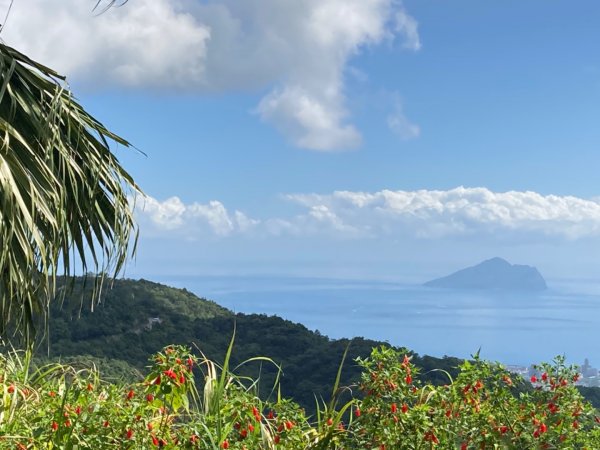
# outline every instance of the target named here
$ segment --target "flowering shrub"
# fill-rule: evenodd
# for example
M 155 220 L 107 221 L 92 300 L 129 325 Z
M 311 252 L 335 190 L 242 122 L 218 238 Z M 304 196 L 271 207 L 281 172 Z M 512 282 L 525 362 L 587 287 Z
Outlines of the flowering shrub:
M 338 406 L 335 398 L 340 390 L 336 388 L 331 402 L 320 405 L 316 417 L 309 417 L 293 402 L 279 397 L 262 401 L 257 394 L 257 381 L 234 376 L 228 368 L 229 350 L 222 368 L 207 359 L 194 356 L 185 347 L 171 346 L 154 356 L 148 374 L 143 382 L 129 385 L 117 385 L 103 382 L 95 371 L 75 370 L 67 366 L 53 365 L 31 370 L 28 355 L 13 353 L 0 355 L 0 448 L 21 449 L 61 448 L 76 449 L 235 449 L 239 450 L 278 449 L 476 449 L 508 448 L 521 449 L 600 449 L 600 420 L 593 409 L 584 401 L 573 385 L 578 373 L 558 358 L 553 365 L 542 365 L 528 390 L 523 390 L 523 383 L 498 365 L 476 359 L 462 365 L 460 375 L 445 386 L 422 385 L 409 357 L 391 348 L 375 348 L 369 358 L 357 361 L 364 371 L 359 384 L 348 388 L 361 393 L 350 401 Z

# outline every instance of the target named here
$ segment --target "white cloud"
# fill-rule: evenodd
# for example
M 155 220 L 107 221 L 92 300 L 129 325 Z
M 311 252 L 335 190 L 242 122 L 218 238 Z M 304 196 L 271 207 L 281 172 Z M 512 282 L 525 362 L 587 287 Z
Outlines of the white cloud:
M 408 140 L 417 138 L 420 134 L 420 126 L 410 122 L 403 110 L 401 100 L 397 94 L 393 105 L 393 112 L 387 116 L 387 124 L 391 131 L 403 140 Z
M 152 236 L 170 236 L 194 240 L 209 235 L 224 237 L 237 232 L 248 232 L 260 222 L 249 218 L 241 212 L 236 211 L 232 214 L 228 212 L 224 205 L 218 201 L 211 201 L 205 204 L 197 203 L 186 205 L 177 197 L 172 197 L 161 202 L 151 197 L 145 197 L 137 200 L 136 214 L 143 233 Z
M 218 2 L 200 2 L 196 0 L 136 0 L 95 17 L 90 11 L 96 0 L 19 0 L 14 6 L 3 37 L 6 42 L 75 79 L 95 87 L 107 84 L 157 88 L 193 89 L 200 92 L 242 90 L 261 92 L 271 89 L 255 109 L 261 118 L 273 124 L 297 146 L 322 151 L 354 148 L 361 143 L 360 133 L 349 121 L 344 90 L 344 77 L 349 61 L 363 49 L 399 37 L 406 49 L 419 50 L 420 44 L 416 21 L 406 13 L 398 0 L 222 0 Z M 7 8 L 9 0 L 0 0 L 0 11 Z
M 404 36 L 405 40 L 403 46 L 408 49 L 415 51 L 420 50 L 421 46 L 420 37 L 418 31 L 418 22 L 406 12 L 404 8 L 401 7 L 396 14 L 396 30 Z
M 299 205 L 304 210 L 288 217 L 272 217 L 261 220 L 253 219 L 239 211 L 229 212 L 221 202 L 213 201 L 205 204 L 193 203 L 188 206 L 175 196 L 162 202 L 151 198 L 146 199 L 144 208 L 138 209 L 138 215 L 143 233 L 160 236 L 171 235 L 195 238 L 206 236 L 226 237 L 240 235 L 265 238 L 270 236 L 319 237 L 338 239 L 382 239 L 399 238 L 439 239 L 462 236 L 510 239 L 537 236 L 570 240 L 600 236 L 600 202 L 569 196 L 544 195 L 529 191 L 493 192 L 485 188 L 459 188 L 443 191 L 436 190 L 359 192 L 337 191 L 327 195 L 311 194 L 296 194 L 283 196 L 285 200 Z
M 190 83 L 203 83 L 205 70 L 207 45 L 210 38 L 210 27 L 201 23 L 171 0 L 137 0 L 121 8 L 116 8 L 95 17 L 91 10 L 95 2 L 86 0 L 20 0 L 15 2 L 3 33 L 4 41 L 36 59 L 76 79 L 97 85 L 116 84 L 128 86 L 137 86 L 181 88 Z M 1 0 L 0 11 L 6 10 L 9 0 Z
M 460 187 L 446 191 L 425 190 L 413 191 L 393 191 L 385 190 L 373 193 L 338 191 L 328 195 L 304 194 L 287 196 L 286 198 L 307 208 L 326 207 L 342 220 L 358 229 L 376 236 L 400 233 L 426 238 L 434 238 L 457 235 L 498 234 L 540 233 L 544 235 L 573 239 L 600 235 L 600 203 L 571 196 L 542 195 L 531 191 L 513 191 L 497 193 L 484 188 L 468 188 Z
M 271 122 L 282 132 L 291 138 L 293 143 L 299 147 L 322 151 L 356 148 L 361 144 L 362 139 L 360 134 L 353 125 L 344 124 L 345 112 L 342 105 L 343 101 L 338 91 L 334 92 L 334 98 L 315 97 L 312 93 L 304 90 L 297 86 L 274 91 L 263 98 L 256 110 L 264 120 Z

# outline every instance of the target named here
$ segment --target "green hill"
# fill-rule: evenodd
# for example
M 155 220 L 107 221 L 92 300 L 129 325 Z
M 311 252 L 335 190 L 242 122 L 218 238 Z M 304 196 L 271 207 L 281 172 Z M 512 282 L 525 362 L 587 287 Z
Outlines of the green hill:
M 184 289 L 178 289 L 145 280 L 117 280 L 103 294 L 101 303 L 92 310 L 88 307 L 92 286 L 84 286 L 82 279 L 77 279 L 62 301 L 55 301 L 51 307 L 49 345 L 40 345 L 40 356 L 70 361 L 94 362 L 111 377 L 135 376 L 137 370 L 143 371 L 149 356 L 169 344 L 181 344 L 193 346 L 215 361 L 223 360 L 235 326 L 236 337 L 232 360 L 232 367 L 251 357 L 268 356 L 281 366 L 283 373 L 281 384 L 283 394 L 294 399 L 308 409 L 313 409 L 315 396 L 328 398 L 344 351 L 350 341 L 346 339 L 334 340 L 309 330 L 304 326 L 274 316 L 235 314 L 211 301 L 200 298 Z M 422 371 L 424 380 L 437 384 L 447 384 L 448 376 L 437 368 L 446 371 L 455 376 L 461 360 L 450 357 L 438 358 L 413 354 L 413 361 Z M 367 357 L 373 347 L 386 343 L 356 337 L 351 343 L 342 378 L 342 385 L 350 385 L 358 379 L 360 371 L 353 361 L 358 356 Z M 269 388 L 277 372 L 274 365 L 264 364 L 243 366 L 241 373 L 256 376 L 260 372 L 264 392 Z

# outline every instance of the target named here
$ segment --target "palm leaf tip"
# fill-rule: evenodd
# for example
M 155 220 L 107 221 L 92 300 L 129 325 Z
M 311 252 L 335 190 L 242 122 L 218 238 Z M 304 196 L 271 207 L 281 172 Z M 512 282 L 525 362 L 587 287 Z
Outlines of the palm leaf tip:
M 35 314 L 44 313 L 47 304 L 54 295 L 57 277 L 63 275 L 69 277 L 90 271 L 117 275 L 126 261 L 135 251 L 137 228 L 133 217 L 132 199 L 141 191 L 111 151 L 109 144 L 115 143 L 130 147 L 129 142 L 108 130 L 76 101 L 60 75 L 51 69 L 34 61 L 11 47 L 0 43 L 0 332 L 5 333 L 11 323 L 21 336 L 32 336 Z

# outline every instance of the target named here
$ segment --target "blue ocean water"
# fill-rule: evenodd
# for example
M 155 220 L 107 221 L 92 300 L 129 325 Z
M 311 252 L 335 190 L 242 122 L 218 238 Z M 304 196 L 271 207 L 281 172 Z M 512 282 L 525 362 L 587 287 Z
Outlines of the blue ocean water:
M 508 364 L 526 365 L 551 360 L 557 355 L 565 355 L 570 363 L 579 364 L 587 357 L 593 365 L 600 366 L 600 284 L 559 282 L 553 283 L 550 289 L 542 293 L 518 293 L 443 290 L 388 282 L 269 277 L 154 277 L 155 280 L 176 287 L 184 287 L 202 297 L 208 298 L 236 312 L 276 315 L 304 325 L 333 338 L 360 336 L 389 342 L 395 345 L 405 346 L 421 354 L 467 357 L 481 349 L 482 357 Z

